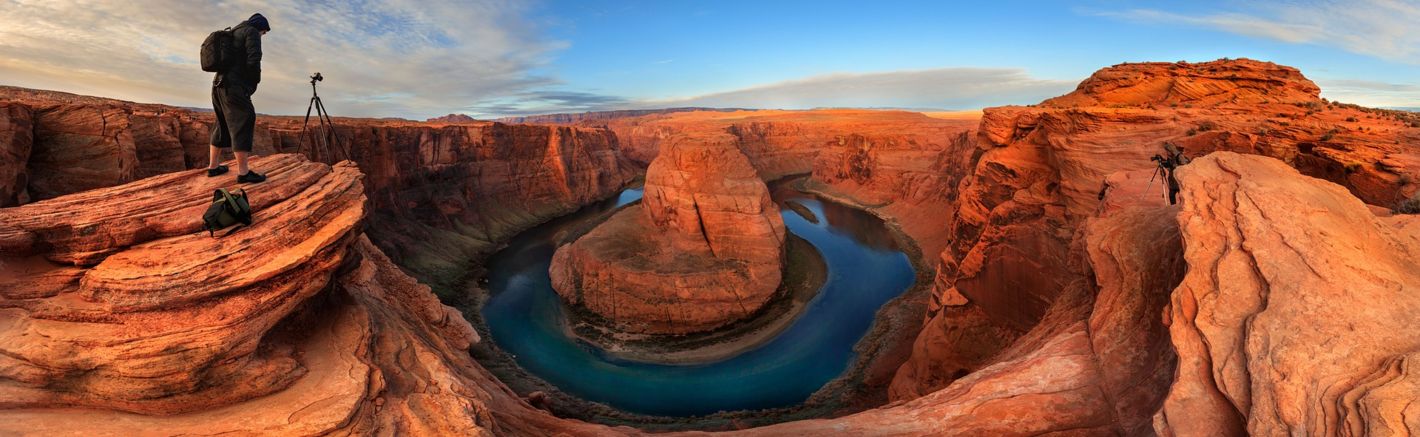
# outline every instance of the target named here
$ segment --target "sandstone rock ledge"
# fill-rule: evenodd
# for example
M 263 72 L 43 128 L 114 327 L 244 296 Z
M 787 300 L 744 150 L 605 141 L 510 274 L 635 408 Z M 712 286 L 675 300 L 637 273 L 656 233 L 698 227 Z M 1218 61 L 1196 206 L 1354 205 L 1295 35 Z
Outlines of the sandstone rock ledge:
M 608 428 L 557 419 L 526 405 L 469 358 L 467 350 L 479 337 L 456 311 L 439 303 L 427 287 L 409 278 L 361 233 L 366 211 L 362 175 L 350 161 L 328 166 L 292 154 L 257 159 L 255 165 L 268 171 L 269 182 L 245 186 L 255 206 L 255 224 L 223 238 L 211 238 L 199 226 L 213 188 L 233 185 L 232 177 L 208 178 L 196 169 L 0 210 L 0 434 L 74 435 L 361 434 L 546 434 L 550 429 L 581 434 L 607 433 Z
M 754 314 L 774 296 L 781 281 L 785 234 L 783 221 L 765 186 L 747 159 L 728 138 L 681 137 L 669 143 L 648 169 L 643 202 L 621 211 L 594 230 L 556 252 L 550 272 L 555 290 L 570 304 L 579 306 L 604 319 L 615 331 L 639 334 L 685 334 L 716 329 Z

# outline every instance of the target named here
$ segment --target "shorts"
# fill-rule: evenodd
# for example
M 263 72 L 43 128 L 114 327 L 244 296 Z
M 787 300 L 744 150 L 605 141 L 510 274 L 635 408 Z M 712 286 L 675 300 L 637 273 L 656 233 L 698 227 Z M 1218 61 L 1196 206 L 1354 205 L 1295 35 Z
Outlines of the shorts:
M 236 86 L 228 87 L 214 86 L 212 92 L 213 107 L 216 117 L 216 123 L 213 127 L 211 134 L 211 145 L 221 148 L 232 148 L 236 151 L 250 153 L 252 149 L 255 114 L 255 110 L 248 93 Z

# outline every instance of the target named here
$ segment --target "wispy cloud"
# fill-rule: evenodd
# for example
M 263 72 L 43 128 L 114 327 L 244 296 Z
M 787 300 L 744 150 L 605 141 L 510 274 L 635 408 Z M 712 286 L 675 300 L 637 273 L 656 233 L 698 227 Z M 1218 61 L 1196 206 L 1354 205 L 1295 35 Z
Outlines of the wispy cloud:
M 130 2 L 31 0 L 0 1 L 0 76 L 7 84 L 193 106 L 208 106 L 211 74 L 199 71 L 196 60 L 199 45 L 208 32 L 232 25 L 259 10 L 270 19 L 273 29 L 262 41 L 265 54 L 263 82 L 254 100 L 259 111 L 279 114 L 302 113 L 311 92 L 306 75 L 320 70 L 328 79 L 320 84 L 327 106 L 339 115 L 417 117 L 443 113 L 479 102 L 504 99 L 557 83 L 534 72 L 565 44 L 541 38 L 538 28 L 526 18 L 523 2 L 498 0 L 454 1 L 375 0 L 344 2 L 305 2 L 292 0 L 201 2 L 173 0 Z
M 829 74 L 698 96 L 637 102 L 647 107 L 694 106 L 769 108 L 862 107 L 947 108 L 975 108 L 1006 104 L 1029 104 L 1070 91 L 1078 81 L 1048 80 L 1033 78 L 1023 69 L 1001 68 L 939 68 L 922 70 Z
M 1318 84 L 1324 91 L 1325 97 L 1339 101 L 1363 104 L 1368 106 L 1385 107 L 1420 107 L 1420 85 L 1412 84 L 1403 84 L 1364 80 L 1340 79 L 1342 80 L 1319 80 Z
M 1150 9 L 1138 9 L 1120 12 L 1105 12 L 1100 15 L 1141 22 L 1173 23 L 1212 28 L 1232 33 L 1293 43 L 1304 43 L 1336 47 L 1347 51 L 1393 61 L 1420 65 L 1420 32 L 1416 32 L 1416 23 L 1420 23 L 1420 2 L 1408 0 L 1313 1 L 1279 3 L 1251 3 L 1250 10 L 1197 15 L 1182 14 Z
M 557 91 L 529 91 L 498 101 L 464 108 L 469 113 L 503 116 L 626 109 L 648 109 L 678 107 L 694 107 L 804 109 L 824 107 L 867 107 L 965 109 L 1010 104 L 1030 104 L 1071 91 L 1078 81 L 1033 79 L 1024 69 L 1002 68 L 962 68 L 828 74 L 701 95 L 654 99 L 633 99 L 587 92 Z

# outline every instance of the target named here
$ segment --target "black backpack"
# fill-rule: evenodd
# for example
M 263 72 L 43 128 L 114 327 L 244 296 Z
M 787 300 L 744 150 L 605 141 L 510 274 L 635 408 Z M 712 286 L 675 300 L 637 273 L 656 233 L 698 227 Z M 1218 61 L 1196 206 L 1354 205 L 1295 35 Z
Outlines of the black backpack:
M 202 217 L 206 227 L 209 232 L 209 236 L 215 237 L 215 231 L 239 223 L 244 226 L 249 226 L 252 222 L 252 213 L 246 192 L 242 189 L 238 189 L 239 194 L 235 194 L 225 189 L 217 189 L 214 193 L 212 203 Z M 240 225 L 223 234 L 227 236 L 241 228 Z
M 236 61 L 235 46 L 235 35 L 231 27 L 213 32 L 202 43 L 199 57 L 202 70 L 208 72 L 224 72 L 230 70 Z

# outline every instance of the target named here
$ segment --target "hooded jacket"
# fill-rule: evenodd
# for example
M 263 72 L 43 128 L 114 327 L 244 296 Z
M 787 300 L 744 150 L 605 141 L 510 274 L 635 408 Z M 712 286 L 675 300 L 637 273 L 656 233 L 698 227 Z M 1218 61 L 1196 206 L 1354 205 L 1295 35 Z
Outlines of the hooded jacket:
M 254 93 L 261 79 L 261 68 L 260 63 L 262 58 L 261 41 L 261 31 L 270 29 L 267 19 L 258 13 L 233 28 L 234 39 L 237 52 L 242 54 L 241 61 L 227 71 L 218 73 L 214 80 L 214 86 L 225 87 L 238 87 L 249 94 Z

